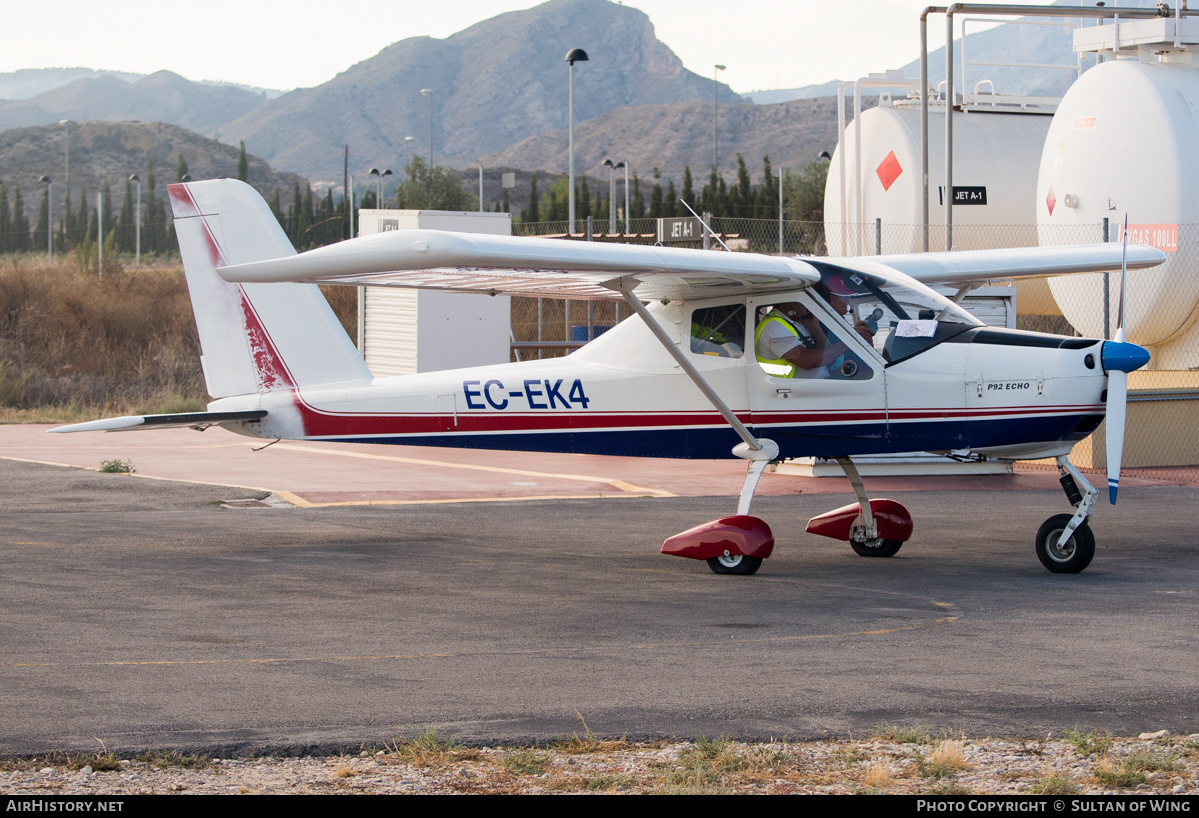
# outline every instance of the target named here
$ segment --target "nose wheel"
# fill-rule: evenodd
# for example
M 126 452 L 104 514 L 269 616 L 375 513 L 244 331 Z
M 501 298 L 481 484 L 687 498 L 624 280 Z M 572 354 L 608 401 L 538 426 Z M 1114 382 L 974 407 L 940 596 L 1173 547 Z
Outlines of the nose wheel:
M 1041 525 L 1036 535 L 1035 548 L 1038 558 L 1045 568 L 1054 573 L 1078 573 L 1084 570 L 1093 559 L 1095 548 L 1095 539 L 1087 521 L 1093 512 L 1098 492 L 1066 455 L 1057 458 L 1061 484 L 1069 500 L 1075 507 L 1074 514 L 1060 514 L 1052 516 Z
M 1060 541 L 1072 518 L 1070 514 L 1059 514 L 1051 517 L 1042 524 L 1037 532 L 1035 545 L 1037 556 L 1046 569 L 1055 573 L 1078 573 L 1084 570 L 1093 559 L 1095 548 L 1095 538 L 1087 522 L 1081 522 L 1064 542 Z

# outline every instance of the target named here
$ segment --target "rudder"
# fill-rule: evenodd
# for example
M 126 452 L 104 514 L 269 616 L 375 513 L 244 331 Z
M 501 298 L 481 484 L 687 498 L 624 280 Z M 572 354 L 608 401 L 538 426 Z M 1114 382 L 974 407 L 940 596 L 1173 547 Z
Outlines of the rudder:
M 237 180 L 226 179 L 168 185 L 175 227 L 201 343 L 201 360 L 208 391 L 213 399 L 315 385 L 370 381 L 372 376 L 318 287 L 305 284 L 235 284 L 224 281 L 216 272 L 217 267 L 295 255 L 295 251 L 265 201 L 251 186 Z

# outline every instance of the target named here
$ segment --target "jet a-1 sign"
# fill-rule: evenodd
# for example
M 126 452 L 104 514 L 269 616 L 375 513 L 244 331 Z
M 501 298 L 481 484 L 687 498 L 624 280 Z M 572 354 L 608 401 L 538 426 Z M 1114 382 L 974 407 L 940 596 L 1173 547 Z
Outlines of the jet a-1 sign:
M 993 279 L 1120 269 L 1120 245 L 1018 249 L 866 258 L 818 259 L 411 230 L 384 233 L 296 254 L 261 196 L 239 181 L 220 180 L 170 185 L 175 223 L 200 337 L 210 405 L 205 413 L 117 418 L 69 426 L 54 431 L 118 430 L 219 425 L 255 437 L 682 458 L 741 457 L 748 465 L 736 513 L 667 539 L 662 552 L 705 560 L 717 574 L 753 574 L 774 547 L 770 527 L 750 513 L 754 490 L 767 464 L 781 458 L 814 456 L 838 459 L 854 487 L 859 502 L 811 519 L 807 530 L 846 541 L 862 556 L 891 557 L 912 534 L 912 519 L 901 503 L 868 497 L 851 458 L 858 455 L 918 451 L 974 453 L 1005 459 L 1056 458 L 1073 512 L 1051 516 L 1036 534 L 1037 556 L 1051 572 L 1081 572 L 1094 556 L 1094 538 L 1087 523 L 1098 493 L 1067 458 L 1071 447 L 1109 417 L 1109 487 L 1114 502 L 1119 470 L 1127 373 L 1147 363 L 1146 350 L 1122 341 L 1065 337 L 987 327 L 928 286 L 950 284 L 967 289 Z M 623 301 L 637 314 L 567 357 L 384 378 L 373 378 L 315 284 L 436 288 L 455 292 Z M 1158 265 L 1165 256 L 1151 247 L 1127 247 L 1128 268 Z

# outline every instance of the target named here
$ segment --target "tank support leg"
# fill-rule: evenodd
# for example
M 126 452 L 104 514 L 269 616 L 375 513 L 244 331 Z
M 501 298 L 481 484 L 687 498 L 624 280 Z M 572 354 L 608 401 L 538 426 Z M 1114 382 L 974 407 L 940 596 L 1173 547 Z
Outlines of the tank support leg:
M 1075 506 L 1075 512 L 1059 538 L 1058 547 L 1063 548 L 1080 525 L 1087 521 L 1093 512 L 1098 492 L 1070 460 L 1068 456 L 1058 456 L 1056 460 L 1064 489 L 1070 502 Z

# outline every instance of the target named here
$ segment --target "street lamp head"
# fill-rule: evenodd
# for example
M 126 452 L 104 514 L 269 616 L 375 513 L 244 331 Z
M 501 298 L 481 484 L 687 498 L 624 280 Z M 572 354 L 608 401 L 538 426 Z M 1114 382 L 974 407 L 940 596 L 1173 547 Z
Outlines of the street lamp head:
M 51 181 L 50 177 L 48 175 L 44 175 L 40 177 L 38 181 L 44 183 L 50 183 Z
M 614 164 L 611 159 L 605 159 L 602 166 L 606 167 L 613 168 Z
M 824 150 L 819 153 L 817 158 L 825 160 L 831 160 L 831 155 L 828 150 Z
M 386 169 L 381 175 L 382 179 L 393 175 L 393 171 L 390 169 Z
M 72 120 L 66 119 L 62 119 L 64 120 L 60 120 L 58 124 L 63 125 L 68 125 L 72 123 Z
M 572 66 L 576 62 L 590 61 L 586 52 L 581 48 L 573 48 L 565 55 L 565 61 Z
M 721 71 L 726 70 L 726 66 L 724 65 L 717 64 L 713 66 L 716 70 Z
M 420 89 L 420 94 L 428 96 L 434 93 L 433 89 Z
M 622 161 L 620 162 L 619 162 L 614 165 L 614 169 L 621 169 L 626 167 L 626 163 Z
M 405 142 L 409 142 L 414 141 L 414 137 L 412 136 L 406 136 L 405 138 Z
M 131 174 L 129 177 L 129 181 L 134 182 L 140 182 L 140 176 L 137 174 Z
M 380 172 L 377 168 L 371 168 L 368 173 L 369 176 L 378 176 Z
M 192 181 L 192 176 L 188 173 L 189 174 L 184 174 L 180 181 L 183 182 L 188 182 Z

